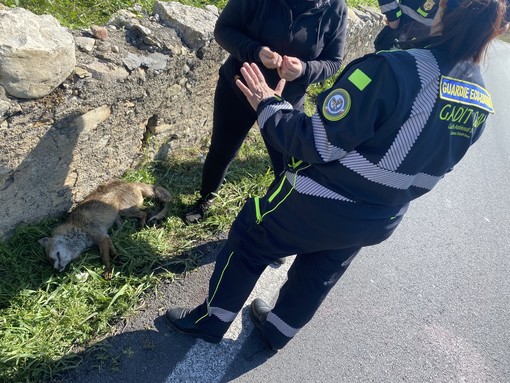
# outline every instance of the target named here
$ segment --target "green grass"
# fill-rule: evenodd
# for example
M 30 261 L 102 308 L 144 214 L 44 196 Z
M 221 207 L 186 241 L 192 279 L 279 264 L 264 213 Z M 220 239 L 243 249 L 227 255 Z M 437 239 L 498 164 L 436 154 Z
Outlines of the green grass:
M 56 0 L 0 0 L 0 2 L 11 7 L 20 7 L 28 9 L 37 14 L 48 14 L 52 15 L 63 25 L 70 28 L 81 28 L 88 27 L 94 24 L 103 25 L 108 21 L 112 14 L 121 9 L 127 9 L 137 4 L 150 14 L 152 14 L 154 4 L 153 0 Z M 202 7 L 209 4 L 214 5 L 221 9 L 225 6 L 228 0 L 179 0 L 180 3 L 197 7 Z M 364 5 L 371 5 L 377 7 L 378 5 L 377 0 L 347 0 L 348 6 L 357 7 Z
M 129 0 L 60 0 L 56 1 L 48 0 L 1 0 L 0 2 L 11 7 L 20 7 L 28 9 L 37 14 L 49 14 L 54 16 L 63 25 L 70 28 L 75 28 L 88 27 L 94 24 L 102 25 L 106 23 L 112 14 L 121 9 L 127 9 L 137 4 L 151 14 L 153 10 L 154 0 L 141 0 L 137 1 Z M 181 3 L 198 7 L 202 7 L 208 4 L 213 4 L 219 7 L 224 7 L 226 0 L 214 0 L 210 1 L 198 0 L 180 0 Z
M 73 366 L 79 361 L 75 353 L 93 337 L 106 332 L 113 317 L 126 313 L 136 305 L 143 291 L 154 285 L 156 279 L 150 274 L 134 274 L 118 270 L 113 281 L 107 281 L 102 278 L 98 255 L 90 252 L 73 264 L 69 272 L 58 274 L 53 271 L 50 264 L 46 261 L 37 240 L 48 233 L 56 221 L 47 221 L 37 225 L 21 227 L 8 242 L 0 244 L 0 335 L 0 381 L 11 382 L 38 382 L 54 373 Z
M 80 352 L 93 346 L 94 340 L 107 334 L 111 326 L 120 318 L 131 314 L 141 304 L 144 294 L 155 289 L 162 279 L 172 280 L 179 277 L 179 272 L 195 269 L 199 255 L 193 249 L 218 235 L 226 231 L 247 197 L 264 193 L 273 176 L 268 169 L 269 163 L 263 142 L 254 128 L 228 174 L 228 179 L 212 209 L 213 217 L 197 225 L 186 226 L 181 218 L 188 206 L 197 198 L 202 167 L 196 150 L 181 153 L 163 163 L 147 163 L 139 169 L 130 171 L 124 176 L 126 180 L 156 183 L 168 188 L 172 194 L 172 203 L 167 219 L 160 225 L 137 230 L 135 220 L 124 221 L 122 226 L 111 230 L 111 236 L 119 254 L 114 266 L 114 276 L 109 282 L 101 277 L 103 269 L 97 249 L 88 250 L 63 273 L 55 272 L 37 241 L 48 234 L 58 224 L 59 220 L 47 220 L 38 224 L 21 227 L 9 241 L 0 244 L 0 382 L 42 382 L 78 365 L 81 360 Z

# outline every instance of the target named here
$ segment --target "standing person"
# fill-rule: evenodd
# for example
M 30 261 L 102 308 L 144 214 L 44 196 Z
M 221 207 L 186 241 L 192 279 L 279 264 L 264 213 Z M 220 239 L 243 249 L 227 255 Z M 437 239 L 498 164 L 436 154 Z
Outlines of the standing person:
M 229 166 L 235 157 L 250 129 L 256 121 L 257 116 L 235 83 L 240 74 L 240 69 L 245 61 L 258 63 L 269 85 L 274 87 L 282 77 L 288 83 L 282 95 L 298 110 L 303 111 L 305 94 L 309 84 L 323 81 L 337 73 L 342 62 L 347 21 L 347 9 L 344 0 L 230 0 L 218 18 L 215 28 L 215 39 L 230 55 L 219 71 L 219 77 L 215 94 L 212 138 L 207 156 L 203 167 L 200 197 L 185 217 L 186 223 L 196 223 L 202 220 L 224 180 Z M 275 177 L 283 171 L 284 165 L 282 155 L 269 146 L 268 149 Z
M 508 20 L 504 20 L 505 0 L 441 0 L 431 37 L 419 48 L 368 55 L 349 64 L 332 87 L 318 97 L 316 113 L 309 118 L 278 96 L 284 84 L 282 80 L 273 92 L 256 65 L 244 63 L 242 73 L 247 85 L 237 82 L 257 114 L 261 133 L 269 143 L 288 157 L 288 165 L 282 177 L 273 183 L 264 197 L 248 200 L 234 222 L 225 245 L 218 255 L 205 303 L 193 309 L 174 307 L 165 312 L 167 321 L 178 330 L 210 342 L 219 342 L 242 307 L 264 269 L 276 258 L 297 254 L 273 309 L 257 297 L 250 305 L 251 318 L 272 353 L 285 346 L 313 316 L 323 300 L 361 249 L 381 242 L 389 238 L 401 221 L 411 201 L 430 191 L 461 159 L 482 134 L 487 116 L 493 112 L 491 97 L 484 87 L 479 65 L 490 41 L 508 28 Z
M 376 37 L 374 41 L 374 46 L 376 51 L 392 49 L 398 47 L 398 43 L 416 39 L 420 39 L 429 35 L 435 15 L 438 9 L 439 0 L 378 0 L 381 12 L 385 15 L 387 24 Z

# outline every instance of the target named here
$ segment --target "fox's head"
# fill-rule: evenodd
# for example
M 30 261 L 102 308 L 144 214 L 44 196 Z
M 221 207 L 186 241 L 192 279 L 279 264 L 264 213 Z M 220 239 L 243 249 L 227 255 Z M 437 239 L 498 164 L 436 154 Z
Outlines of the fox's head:
M 81 253 L 81 249 L 77 249 L 76 246 L 71 246 L 71 245 L 65 236 L 59 236 L 47 237 L 40 239 L 38 242 L 45 248 L 46 254 L 55 269 L 59 271 L 63 271 L 70 262 L 78 257 Z

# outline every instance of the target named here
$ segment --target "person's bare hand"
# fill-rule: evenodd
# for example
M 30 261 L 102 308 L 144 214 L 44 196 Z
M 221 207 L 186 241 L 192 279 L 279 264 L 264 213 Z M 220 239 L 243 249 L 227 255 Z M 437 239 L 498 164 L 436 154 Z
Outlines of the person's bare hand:
M 387 25 L 392 29 L 396 29 L 398 28 L 400 23 L 400 19 L 398 19 L 394 21 L 388 21 L 386 18 Z
M 259 57 L 262 63 L 266 68 L 271 69 L 275 69 L 280 67 L 282 63 L 282 58 L 278 53 L 274 52 L 267 47 L 263 47 L 259 53 Z
M 301 60 L 295 57 L 283 56 L 282 64 L 280 68 L 278 68 L 278 72 L 281 78 L 287 81 L 293 81 L 301 75 L 303 70 L 303 66 Z
M 244 63 L 241 69 L 241 73 L 246 83 L 246 85 L 239 79 L 236 80 L 236 84 L 245 96 L 255 111 L 262 100 L 275 96 L 274 95 L 281 96 L 285 83 L 284 79 L 280 80 L 274 90 L 269 87 L 266 82 L 264 77 L 259 68 L 255 63 L 250 64 Z

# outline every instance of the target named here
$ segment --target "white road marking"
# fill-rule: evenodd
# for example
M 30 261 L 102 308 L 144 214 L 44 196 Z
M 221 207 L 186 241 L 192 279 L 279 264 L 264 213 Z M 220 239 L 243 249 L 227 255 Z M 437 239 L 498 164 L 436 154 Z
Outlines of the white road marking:
M 251 332 L 253 325 L 249 320 L 245 322 L 245 327 L 250 326 L 242 331 L 242 315 L 240 313 L 233 322 L 222 341 L 216 345 L 211 344 L 201 340 L 197 341 L 184 357 L 176 366 L 170 375 L 166 378 L 166 383 L 185 382 L 193 383 L 198 381 L 209 382 L 220 382 L 226 371 L 237 355 Z M 271 304 L 275 301 L 280 287 L 285 282 L 288 270 L 295 257 L 288 257 L 286 262 L 277 269 L 267 268 L 263 273 L 245 304 L 250 304 L 252 300 L 258 297 Z

